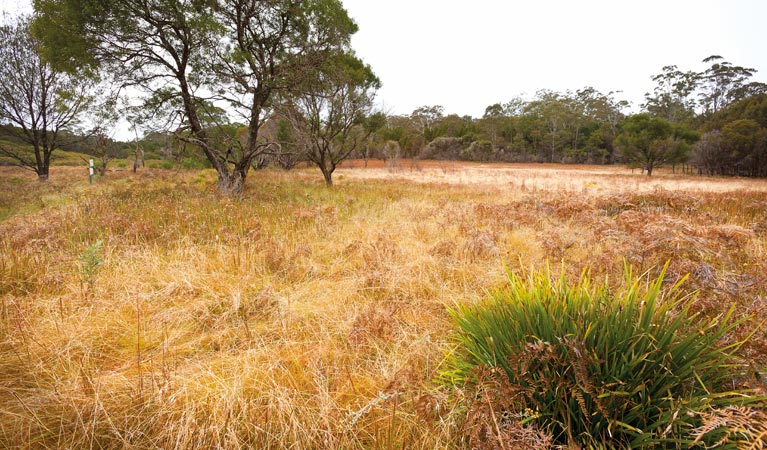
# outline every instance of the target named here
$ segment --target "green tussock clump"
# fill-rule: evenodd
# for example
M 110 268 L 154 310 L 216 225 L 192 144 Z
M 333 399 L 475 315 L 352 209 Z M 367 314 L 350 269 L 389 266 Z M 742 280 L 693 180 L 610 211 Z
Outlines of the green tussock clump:
M 626 289 L 613 293 L 605 284 L 596 284 L 585 273 L 575 285 L 568 284 L 564 276 L 554 280 L 548 271 L 522 278 L 510 273 L 508 285 L 496 291 L 478 305 L 457 306 L 451 313 L 458 332 L 454 335 L 455 351 L 449 356 L 440 381 L 448 386 L 467 388 L 469 405 L 467 432 L 474 444 L 503 439 L 505 427 L 524 425 L 548 433 L 555 444 L 589 448 L 683 448 L 718 445 L 722 448 L 737 448 L 762 436 L 730 427 L 736 421 L 712 423 L 711 417 L 732 408 L 745 408 L 761 418 L 764 399 L 750 391 L 734 389 L 743 371 L 734 358 L 742 343 L 724 339 L 739 322 L 731 319 L 731 312 L 712 318 L 693 315 L 686 306 L 690 299 L 680 294 L 680 283 L 665 285 L 666 268 L 654 280 L 647 276 L 636 278 L 626 269 Z M 755 421 L 751 430 L 760 428 Z M 485 412 L 477 413 L 477 404 Z

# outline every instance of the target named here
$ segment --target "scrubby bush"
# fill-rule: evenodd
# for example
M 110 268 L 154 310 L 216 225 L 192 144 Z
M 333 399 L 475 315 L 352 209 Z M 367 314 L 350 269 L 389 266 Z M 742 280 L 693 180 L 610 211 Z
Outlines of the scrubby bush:
M 424 147 L 419 155 L 419 159 L 452 160 L 456 160 L 460 159 L 461 151 L 469 145 L 463 142 L 462 139 L 453 137 L 437 137 L 426 146 Z
M 184 169 L 204 169 L 210 167 L 210 163 L 206 160 L 195 158 L 186 158 L 181 161 L 181 167 Z
M 473 142 L 466 148 L 461 150 L 460 154 L 461 160 L 476 161 L 489 161 L 493 159 L 493 146 L 490 141 L 482 140 Z
M 498 403 L 490 410 L 498 412 L 496 434 L 502 435 L 504 426 L 527 424 L 550 433 L 556 444 L 587 448 L 685 448 L 719 443 L 722 448 L 736 448 L 754 436 L 728 428 L 724 422 L 710 426 L 705 425 L 713 412 L 736 408 L 764 407 L 764 400 L 749 391 L 732 391 L 741 372 L 733 357 L 743 343 L 726 341 L 726 335 L 738 324 L 727 315 L 711 318 L 692 315 L 685 305 L 690 298 L 680 295 L 679 283 L 666 287 L 664 283 L 665 269 L 655 280 L 648 277 L 633 278 L 627 269 L 627 287 L 621 292 L 613 292 L 605 285 L 594 285 L 588 275 L 583 275 L 577 285 L 570 286 L 563 277 L 553 281 L 549 273 L 532 274 L 527 280 L 510 273 L 508 285 L 492 293 L 487 300 L 478 305 L 458 306 L 452 313 L 457 331 L 455 338 L 456 349 L 449 357 L 441 381 L 451 386 L 473 388 L 476 396 Z M 489 396 L 481 385 L 488 381 L 488 373 L 502 395 Z

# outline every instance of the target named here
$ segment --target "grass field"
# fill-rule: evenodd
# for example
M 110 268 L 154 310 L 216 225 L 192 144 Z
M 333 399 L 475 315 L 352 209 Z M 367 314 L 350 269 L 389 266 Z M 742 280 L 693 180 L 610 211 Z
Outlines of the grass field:
M 692 299 L 692 311 L 713 317 L 734 305 L 736 317 L 749 317 L 728 339 L 735 341 L 752 334 L 741 355 L 754 371 L 753 386 L 767 375 L 767 336 L 763 322 L 767 312 L 767 181 L 680 176 L 664 171 L 649 179 L 624 168 L 539 165 L 490 165 L 430 162 L 389 164 L 353 160 L 335 172 L 336 187 L 325 189 L 320 173 L 311 169 L 251 172 L 242 199 L 218 197 L 213 171 L 117 171 L 90 186 L 82 168 L 53 167 L 49 184 L 38 184 L 30 173 L 0 166 L 0 448 L 276 448 L 461 448 L 464 433 L 461 400 L 433 382 L 449 348 L 451 324 L 447 309 L 457 303 L 474 303 L 506 280 L 506 270 L 519 273 L 549 265 L 575 281 L 585 269 L 620 290 L 624 265 L 656 275 L 667 260 L 669 284 L 688 274 L 683 290 L 700 293 Z

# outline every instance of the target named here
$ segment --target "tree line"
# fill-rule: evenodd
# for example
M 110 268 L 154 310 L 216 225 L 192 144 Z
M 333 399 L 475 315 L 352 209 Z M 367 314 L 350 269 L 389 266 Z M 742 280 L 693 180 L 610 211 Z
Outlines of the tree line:
M 394 145 L 407 157 L 480 161 L 587 163 L 594 164 L 628 164 L 641 168 L 651 175 L 654 168 L 664 165 L 686 165 L 702 173 L 713 175 L 767 176 L 767 85 L 753 80 L 754 69 L 733 65 L 718 55 L 702 60 L 711 66 L 702 72 L 682 71 L 675 66 L 664 67 L 661 73 L 652 77 L 656 85 L 652 93 L 646 93 L 641 113 L 627 114 L 628 102 L 620 99 L 617 92 L 602 93 L 591 87 L 565 92 L 540 90 L 530 100 L 519 97 L 507 102 L 489 105 L 481 118 L 445 114 L 442 106 L 422 106 L 407 115 L 389 117 L 387 124 L 377 135 L 373 151 L 384 157 Z
M 208 0 L 36 0 L 32 17 L 5 17 L 0 32 L 0 153 L 37 173 L 41 180 L 47 179 L 51 153 L 57 149 L 79 149 L 100 156 L 105 167 L 110 155 L 133 153 L 136 162 L 146 149 L 168 159 L 186 158 L 216 169 L 220 192 L 240 194 L 249 171 L 276 164 L 288 169 L 303 160 L 319 167 L 328 186 L 335 168 L 346 158 L 408 158 L 480 161 L 630 164 L 651 175 L 656 167 L 681 165 L 711 175 L 767 176 L 767 85 L 753 80 L 755 69 L 735 65 L 716 55 L 702 60 L 709 67 L 700 73 L 668 65 L 651 78 L 655 84 L 636 115 L 627 113 L 629 105 L 617 92 L 603 93 L 591 87 L 562 92 L 541 89 L 531 98 L 520 97 L 488 106 L 482 118 L 446 114 L 442 105 L 423 106 L 406 115 L 388 115 L 373 106 L 381 82 L 370 67 L 357 57 L 349 45 L 357 26 L 338 0 Z M 121 116 L 139 127 L 158 130 L 130 144 L 116 145 L 106 132 Z

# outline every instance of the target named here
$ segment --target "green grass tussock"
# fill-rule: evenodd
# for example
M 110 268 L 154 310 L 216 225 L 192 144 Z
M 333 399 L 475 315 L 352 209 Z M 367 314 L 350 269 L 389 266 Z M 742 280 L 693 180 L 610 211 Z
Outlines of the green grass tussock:
M 740 323 L 732 318 L 732 309 L 713 318 L 690 313 L 689 298 L 680 292 L 681 280 L 669 286 L 665 267 L 656 278 L 634 277 L 627 268 L 624 289 L 614 291 L 605 284 L 595 284 L 588 274 L 583 274 L 577 283 L 570 285 L 564 275 L 555 280 L 549 271 L 532 273 L 527 279 L 510 273 L 508 285 L 493 292 L 487 300 L 476 305 L 459 305 L 451 312 L 457 331 L 454 338 L 456 349 L 449 357 L 441 381 L 448 386 L 474 386 L 494 380 L 503 394 L 496 398 L 496 411 L 550 433 L 555 444 L 579 448 L 688 448 L 697 445 L 703 447 L 738 448 L 755 437 L 740 430 L 733 432 L 724 425 L 703 430 L 703 418 L 715 411 L 751 406 L 764 407 L 767 399 L 750 390 L 734 388 L 746 377 L 746 367 L 738 363 L 737 354 L 743 342 L 724 343 L 726 337 Z M 502 421 L 501 416 L 483 419 Z

